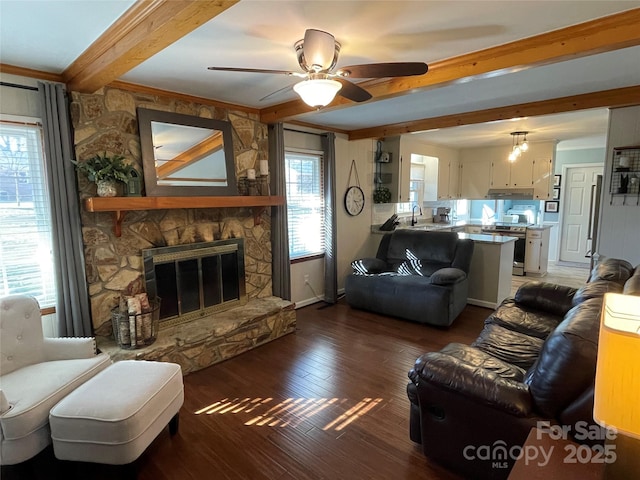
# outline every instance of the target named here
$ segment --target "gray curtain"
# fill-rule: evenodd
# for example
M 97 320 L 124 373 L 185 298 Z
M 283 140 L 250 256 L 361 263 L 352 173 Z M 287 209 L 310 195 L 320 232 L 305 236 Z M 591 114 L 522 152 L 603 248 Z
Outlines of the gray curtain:
M 56 274 L 57 295 L 56 314 L 58 321 L 59 335 L 64 336 L 92 336 L 92 331 L 88 293 L 86 284 L 79 200 L 76 179 L 75 167 L 71 162 L 74 156 L 68 99 L 63 86 L 58 84 L 38 82 L 38 92 L 43 129 L 46 172 L 51 208 L 53 249 Z
M 335 147 L 335 134 L 330 132 L 322 135 L 322 146 L 324 154 L 324 176 L 325 200 L 325 250 L 324 263 L 325 271 L 324 292 L 325 302 L 333 304 L 337 302 L 338 296 L 337 277 L 336 206 L 336 170 Z
M 288 232 L 288 222 L 286 205 L 274 207 L 272 211 L 271 237 L 272 245 L 272 258 L 273 262 L 272 273 L 272 285 L 273 295 L 291 301 L 290 266 Z M 286 196 L 285 152 L 284 143 L 284 128 L 282 122 L 268 126 L 269 154 L 269 168 L 271 176 L 271 191 L 275 195 Z

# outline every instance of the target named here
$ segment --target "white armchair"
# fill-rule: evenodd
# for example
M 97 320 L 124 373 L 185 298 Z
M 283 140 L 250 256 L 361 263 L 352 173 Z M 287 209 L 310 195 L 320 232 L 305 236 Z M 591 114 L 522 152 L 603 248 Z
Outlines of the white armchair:
M 111 364 L 109 356 L 105 354 L 96 355 L 95 338 L 44 338 L 39 305 L 34 298 L 22 295 L 12 295 L 0 298 L 0 464 L 5 465 L 20 463 L 34 456 L 51 443 L 48 419 L 51 408 L 77 387 Z

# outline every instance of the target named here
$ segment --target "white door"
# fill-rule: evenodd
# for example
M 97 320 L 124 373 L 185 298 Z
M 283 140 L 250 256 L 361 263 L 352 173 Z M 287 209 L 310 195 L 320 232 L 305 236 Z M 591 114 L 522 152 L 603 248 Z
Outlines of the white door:
M 597 167 L 568 167 L 564 178 L 560 188 L 564 190 L 562 210 L 563 214 L 559 257 L 560 261 L 589 264 L 590 258 L 584 258 L 590 248 L 589 234 L 588 230 L 592 190 L 595 191 L 596 178 L 603 173 L 603 166 Z

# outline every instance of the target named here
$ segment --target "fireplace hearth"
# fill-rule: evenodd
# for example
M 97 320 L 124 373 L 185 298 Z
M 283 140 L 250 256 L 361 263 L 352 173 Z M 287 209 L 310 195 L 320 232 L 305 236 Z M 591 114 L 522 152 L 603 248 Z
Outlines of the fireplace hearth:
M 160 329 L 166 328 L 188 322 L 247 303 L 244 262 L 244 242 L 241 237 L 226 240 L 164 247 L 142 250 L 145 286 L 150 298 L 160 297 L 162 300 L 160 314 Z

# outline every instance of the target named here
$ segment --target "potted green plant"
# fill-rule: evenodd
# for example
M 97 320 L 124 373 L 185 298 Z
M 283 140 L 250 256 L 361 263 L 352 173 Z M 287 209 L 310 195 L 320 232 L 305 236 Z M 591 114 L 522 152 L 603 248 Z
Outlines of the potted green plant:
M 131 178 L 132 166 L 124 161 L 125 157 L 116 154 L 109 156 L 105 151 L 102 155 L 98 154 L 82 162 L 72 161 L 78 170 L 86 175 L 89 181 L 94 182 L 97 186 L 97 194 L 101 197 L 107 197 L 116 196 L 117 192 L 116 186 L 118 181 L 125 183 Z
M 391 194 L 390 190 L 386 187 L 379 186 L 373 193 L 373 199 L 375 204 L 384 203 L 389 203 L 391 199 Z

